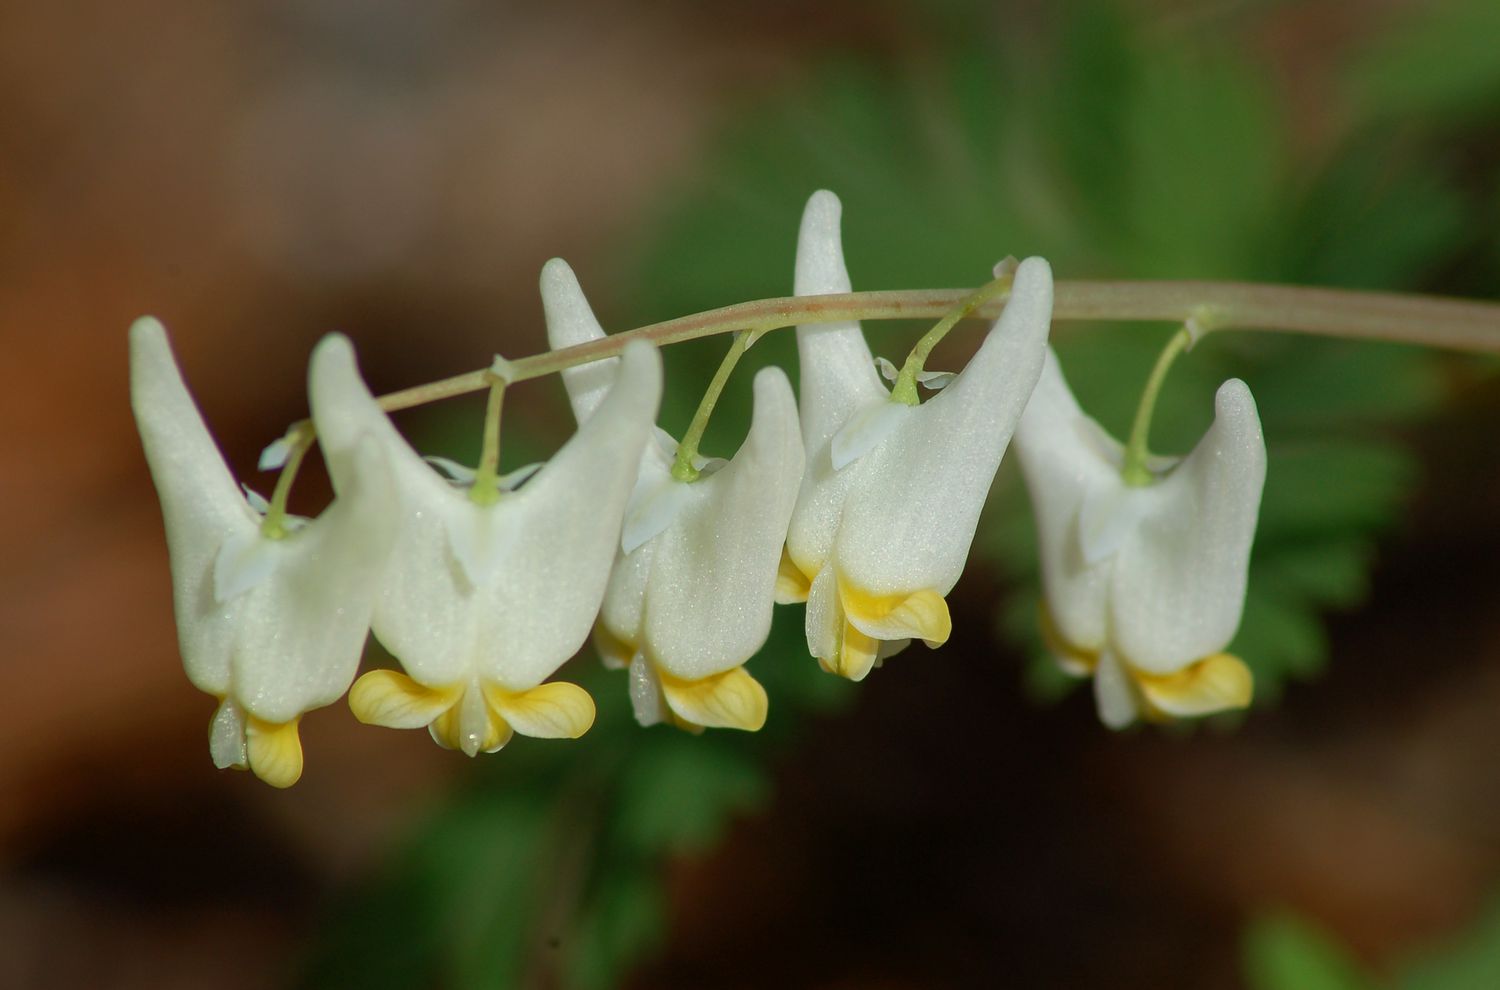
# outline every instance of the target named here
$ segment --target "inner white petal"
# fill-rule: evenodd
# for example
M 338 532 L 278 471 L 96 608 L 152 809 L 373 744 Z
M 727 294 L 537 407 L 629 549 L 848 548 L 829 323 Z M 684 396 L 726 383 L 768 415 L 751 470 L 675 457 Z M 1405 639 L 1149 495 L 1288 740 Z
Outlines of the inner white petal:
M 444 525 L 452 551 L 469 580 L 476 587 L 486 587 L 494 582 L 504 561 L 509 537 L 509 530 L 501 524 L 500 505 L 479 506 L 465 499 L 444 514 Z
M 283 556 L 283 541 L 263 538 L 258 528 L 232 535 L 222 544 L 215 561 L 213 575 L 215 600 L 220 604 L 225 604 L 263 582 L 277 569 Z
M 246 747 L 246 716 L 244 710 L 231 699 L 227 698 L 221 702 L 212 720 L 210 730 L 210 747 L 211 757 L 217 769 L 226 769 L 230 767 L 246 767 L 248 763 Z
M 899 371 L 893 362 L 882 356 L 875 357 L 875 364 L 882 377 L 888 382 L 894 384 L 898 377 Z
M 630 696 L 636 720 L 641 726 L 649 726 L 663 722 L 665 715 L 662 691 L 659 679 L 654 667 L 641 653 L 637 652 L 630 663 L 628 672 Z
M 1137 716 L 1138 710 L 1134 686 L 1127 672 L 1111 652 L 1106 651 L 1100 655 L 1094 678 L 1094 691 L 1097 709 L 1101 721 L 1111 729 L 1121 729 L 1131 724 Z
M 643 478 L 633 492 L 625 514 L 621 538 L 621 551 L 628 555 L 667 529 L 686 506 L 692 495 L 689 485 L 665 474 L 649 480 Z
M 1079 538 L 1085 562 L 1090 566 L 1096 565 L 1113 557 L 1136 529 L 1149 510 L 1153 496 L 1149 488 L 1128 486 L 1113 479 L 1109 482 L 1093 486 L 1084 497 L 1079 518 Z
M 855 412 L 834 436 L 831 443 L 831 461 L 836 472 L 877 447 L 900 426 L 916 408 L 894 401 L 884 400 L 869 405 Z

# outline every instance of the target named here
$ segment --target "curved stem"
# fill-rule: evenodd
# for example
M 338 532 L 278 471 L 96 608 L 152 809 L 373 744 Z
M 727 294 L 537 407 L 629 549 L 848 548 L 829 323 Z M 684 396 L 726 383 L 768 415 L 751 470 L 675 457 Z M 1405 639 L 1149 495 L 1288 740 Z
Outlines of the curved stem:
M 1500 354 L 1500 304 L 1425 296 L 1242 283 L 1183 281 L 1058 281 L 1055 287 L 1053 318 L 1057 321 L 1089 320 L 1183 322 L 1197 312 L 1207 313 L 1217 328 L 1298 333 L 1340 338 L 1404 342 L 1463 351 Z M 644 339 L 661 346 L 715 334 L 747 330 L 755 335 L 795 324 L 877 319 L 937 319 L 961 305 L 972 289 L 882 291 L 779 298 L 742 303 L 647 326 L 511 362 L 515 381 L 528 380 L 615 355 L 631 340 Z M 490 385 L 488 368 L 392 393 L 379 399 L 383 409 L 393 411 L 476 391 Z M 981 304 L 972 315 L 993 320 L 1004 306 L 999 300 Z
M 286 507 L 291 489 L 306 453 L 310 450 L 316 438 L 310 423 L 300 423 L 291 428 L 295 435 L 292 439 L 286 460 L 281 469 L 266 513 L 261 522 L 261 535 L 268 539 L 283 539 L 289 532 L 286 526 Z
M 1141 488 L 1152 483 L 1154 479 L 1147 465 L 1149 454 L 1148 442 L 1150 426 L 1158 396 L 1169 370 L 1176 359 L 1194 341 L 1194 333 L 1186 325 L 1173 335 L 1158 357 L 1145 385 L 1132 425 L 1123 458 L 1122 473 L 1126 485 Z
M 698 478 L 699 472 L 692 462 L 698 456 L 699 446 L 714 408 L 733 369 L 748 347 L 751 336 L 748 331 L 741 331 L 735 335 L 730 347 L 705 392 L 687 430 L 678 446 L 675 460 L 671 474 L 677 481 L 692 482 Z
M 908 355 L 892 389 L 891 399 L 912 406 L 918 405 L 917 375 L 924 370 L 926 361 L 932 351 L 955 325 L 975 312 L 981 305 L 992 300 L 999 300 L 1007 295 L 1013 283 L 1014 265 L 964 299 L 956 308 L 948 313 L 921 338 Z
M 507 383 L 506 379 L 493 377 L 487 401 L 481 456 L 469 494 L 470 500 L 480 505 L 493 504 L 499 497 L 499 475 L 500 429 L 504 395 Z

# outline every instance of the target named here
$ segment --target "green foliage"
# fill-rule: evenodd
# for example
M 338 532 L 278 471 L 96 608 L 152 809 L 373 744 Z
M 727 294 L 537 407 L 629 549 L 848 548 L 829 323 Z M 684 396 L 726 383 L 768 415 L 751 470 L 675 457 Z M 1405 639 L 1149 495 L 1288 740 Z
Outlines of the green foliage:
M 1487 990 L 1500 985 L 1500 900 L 1494 901 L 1468 929 L 1440 945 L 1410 953 L 1391 966 L 1392 978 L 1377 980 L 1359 965 L 1342 945 L 1301 918 L 1285 913 L 1267 915 L 1253 921 L 1245 930 L 1241 944 L 1241 961 L 1249 990 L 1359 990 L 1363 988 L 1388 987 L 1403 990 Z
M 1251 990 L 1362 990 L 1373 985 L 1361 972 L 1358 966 L 1338 944 L 1302 920 L 1290 915 L 1275 915 L 1258 920 L 1245 933 L 1242 952 L 1246 981 Z

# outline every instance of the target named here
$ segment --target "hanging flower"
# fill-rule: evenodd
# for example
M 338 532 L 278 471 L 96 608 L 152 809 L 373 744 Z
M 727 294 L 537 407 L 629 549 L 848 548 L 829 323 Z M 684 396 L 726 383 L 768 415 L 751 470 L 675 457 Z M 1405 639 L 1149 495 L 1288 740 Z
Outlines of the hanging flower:
M 217 767 L 247 767 L 272 786 L 288 787 L 300 777 L 304 761 L 297 727 L 304 712 L 333 703 L 350 687 L 363 649 L 377 582 L 390 548 L 396 496 L 389 465 L 374 441 L 352 432 L 324 453 L 345 479 L 339 498 L 315 520 L 289 520 L 279 538 L 264 532 L 262 515 L 237 485 L 210 436 L 174 362 L 164 329 L 155 319 L 142 318 L 130 330 L 132 403 L 149 465 L 162 505 L 172 570 L 175 611 L 184 666 L 193 685 L 221 700 L 210 727 L 210 752 Z
M 1034 257 L 1019 264 L 1004 312 L 966 368 L 932 398 L 917 407 L 895 401 L 882 383 L 857 322 L 798 326 L 801 377 L 801 424 L 808 462 L 786 542 L 777 600 L 807 602 L 806 626 L 809 649 L 826 670 L 860 681 L 878 661 L 918 638 L 935 648 L 948 638 L 952 624 L 944 598 L 961 574 L 989 486 L 1041 368 L 1052 304 L 1052 277 L 1046 261 Z M 832 193 L 818 192 L 810 199 L 801 224 L 794 289 L 799 296 L 850 292 L 839 232 L 841 205 Z
M 607 666 L 629 669 L 629 685 L 636 716 L 643 726 L 666 720 L 694 732 L 707 726 L 759 730 L 767 717 L 767 694 L 742 665 L 762 647 L 769 633 L 781 550 L 804 462 L 795 398 L 783 371 L 768 367 L 755 375 L 753 421 L 744 445 L 730 461 L 697 460 L 700 477 L 691 483 L 672 477 L 678 443 L 660 429 L 641 457 L 639 476 L 623 523 L 622 538 L 595 632 L 595 642 Z M 558 349 L 605 336 L 567 264 L 555 259 L 543 269 L 542 290 L 551 346 Z M 579 424 L 589 423 L 619 369 L 613 358 L 566 370 L 563 376 Z
M 501 749 L 514 733 L 545 738 L 578 737 L 593 724 L 593 700 L 575 684 L 543 682 L 584 643 L 602 599 L 624 509 L 661 395 L 660 359 L 652 347 L 642 344 L 625 349 L 616 386 L 601 400 L 599 412 L 541 470 L 517 472 L 495 500 L 471 500 L 468 486 L 443 479 L 403 440 L 362 383 L 348 341 L 336 335 L 324 341 L 314 354 L 314 420 L 320 435 L 339 442 L 365 431 L 374 436 L 391 461 L 400 500 L 400 516 L 390 563 L 372 615 L 373 631 L 407 671 L 375 670 L 360 677 L 350 693 L 350 706 L 360 721 L 397 728 L 428 727 L 436 742 L 469 755 Z M 335 464 L 332 476 L 337 491 L 353 480 Z
M 1127 486 L 1122 475 L 1123 448 L 1078 408 L 1054 356 L 1050 354 L 1014 440 L 1036 517 L 1046 605 L 1042 623 L 1048 645 L 1063 669 L 1077 676 L 1093 676 L 1098 713 L 1105 724 L 1120 729 L 1140 717 L 1154 720 L 1199 715 L 1250 704 L 1252 675 L 1240 659 L 1222 652 L 1234 635 L 1242 614 L 1249 559 L 1265 474 L 1265 448 L 1255 402 L 1243 381 L 1227 380 L 1216 393 L 1214 422 L 1185 460 L 1153 459 L 1151 485 Z

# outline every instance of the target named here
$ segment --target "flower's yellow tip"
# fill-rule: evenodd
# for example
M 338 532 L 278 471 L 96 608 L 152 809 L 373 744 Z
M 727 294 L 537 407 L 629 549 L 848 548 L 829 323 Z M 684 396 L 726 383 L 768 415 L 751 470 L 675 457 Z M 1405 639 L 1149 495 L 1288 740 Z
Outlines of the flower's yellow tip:
M 485 697 L 493 711 L 517 732 L 527 736 L 542 738 L 577 738 L 587 732 L 594 722 L 596 710 L 592 697 L 578 685 L 554 681 L 523 692 L 509 692 L 493 685 L 485 685 Z
M 811 581 L 806 574 L 792 559 L 784 547 L 775 583 L 774 599 L 777 604 L 791 604 L 806 603 L 810 592 Z
M 887 641 L 921 638 L 929 647 L 935 648 L 942 645 L 951 635 L 952 625 L 950 613 L 943 597 L 934 591 L 926 589 L 903 595 L 874 595 L 840 582 L 839 588 L 841 603 L 848 621 L 869 638 Z
M 430 688 L 397 671 L 381 669 L 370 671 L 358 678 L 350 690 L 348 702 L 353 714 L 362 723 L 402 729 L 412 729 L 426 726 L 454 707 L 461 691 L 460 687 Z
M 675 718 L 700 727 L 729 728 L 756 731 L 763 727 L 768 714 L 768 697 L 763 687 L 740 665 L 727 671 L 697 680 L 679 679 L 664 671 L 658 671 L 664 696 Z
M 1165 715 L 1179 717 L 1199 716 L 1226 710 L 1249 707 L 1253 696 L 1253 675 L 1245 663 L 1231 654 L 1221 653 L 1208 656 L 1173 674 L 1155 675 L 1132 671 L 1148 704 Z
M 249 767 L 258 778 L 274 787 L 287 788 L 296 783 L 303 771 L 304 759 L 298 729 L 300 718 L 284 723 L 272 723 L 250 716 L 246 720 L 246 750 Z
M 428 727 L 431 737 L 444 748 L 461 752 L 473 758 L 480 752 L 491 753 L 503 748 L 513 736 L 512 728 L 502 719 L 497 716 L 481 696 L 465 691 L 461 701 L 451 705 L 434 719 Z
M 602 621 L 595 624 L 592 639 L 594 647 L 599 654 L 602 662 L 606 669 L 621 670 L 628 667 L 635 653 L 635 647 L 624 639 L 611 632 Z

